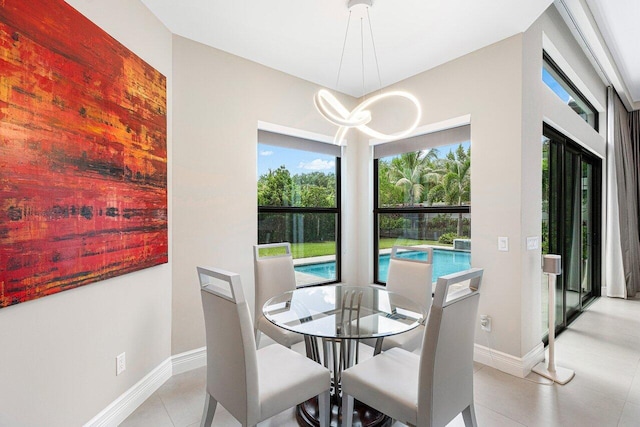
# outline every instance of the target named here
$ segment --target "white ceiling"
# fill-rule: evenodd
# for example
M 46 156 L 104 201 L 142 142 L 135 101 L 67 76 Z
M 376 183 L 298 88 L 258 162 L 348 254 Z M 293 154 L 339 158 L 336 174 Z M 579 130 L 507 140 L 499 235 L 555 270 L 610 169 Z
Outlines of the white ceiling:
M 554 0 L 373 0 L 373 6 L 369 9 L 382 83 L 378 79 L 367 19 L 361 40 L 359 16 L 367 16 L 364 7 L 353 8 L 339 83 L 335 86 L 349 13 L 346 0 L 141 0 L 145 5 L 174 33 L 332 89 L 358 97 L 454 59 L 527 29 Z M 636 106 L 640 104 L 640 57 L 637 46 L 640 35 L 640 0 L 556 0 L 564 7 L 574 11 L 574 17 L 581 15 L 575 12 L 586 4 L 611 55 L 622 81 L 608 73 L 618 92 Z M 577 38 L 591 34 L 593 21 L 572 22 L 581 27 Z M 599 62 L 609 62 L 605 55 L 595 52 Z M 364 47 L 364 90 L 363 85 L 362 43 Z M 590 43 L 597 45 L 597 36 Z
M 628 88 L 631 99 L 636 103 L 640 102 L 640 52 L 638 45 L 640 38 L 640 0 L 586 0 L 588 5 L 606 44 L 621 75 L 622 79 Z
M 352 16 L 339 84 L 335 87 L 349 13 L 345 0 L 143 0 L 145 5 L 174 33 L 332 89 L 358 97 L 363 96 L 360 21 Z M 526 30 L 552 2 L 552 0 L 374 0 L 373 6 L 369 10 L 383 87 L 399 81 L 493 43 Z M 364 34 L 365 74 L 365 94 L 380 88 L 368 28 L 365 20 Z M 364 8 L 354 8 L 353 14 L 362 14 Z

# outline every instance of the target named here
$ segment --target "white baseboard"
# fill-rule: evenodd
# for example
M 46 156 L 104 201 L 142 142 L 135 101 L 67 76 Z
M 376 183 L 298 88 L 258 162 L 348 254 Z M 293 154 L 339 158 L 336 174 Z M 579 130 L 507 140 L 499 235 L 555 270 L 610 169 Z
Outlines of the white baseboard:
M 83 427 L 114 427 L 123 421 L 132 413 L 166 381 L 172 376 L 198 368 L 206 365 L 206 347 L 203 347 L 175 355 L 167 359 L 87 423 Z M 475 343 L 474 356 L 474 361 L 481 363 L 515 376 L 524 377 L 530 373 L 532 367 L 544 359 L 544 347 L 542 342 L 524 356 L 519 358 Z
M 171 357 L 173 375 L 175 375 L 195 369 L 206 365 L 206 347 L 202 347 L 197 349 L 192 350 L 175 355 Z
M 531 350 L 531 351 L 521 358 L 477 344 L 475 344 L 474 353 L 474 361 L 487 365 L 504 372 L 515 376 L 523 378 L 527 376 L 535 365 L 544 359 L 544 346 L 541 342 Z
M 122 422 L 130 415 L 147 399 L 165 383 L 171 376 L 192 370 L 206 365 L 206 347 L 196 349 L 175 355 L 165 360 L 148 374 L 114 401 L 96 416 L 84 425 L 84 427 L 115 427 Z
M 96 416 L 84 425 L 84 427 L 115 427 L 127 418 L 132 413 L 163 384 L 172 376 L 172 367 L 171 358 L 168 358 L 114 401 Z

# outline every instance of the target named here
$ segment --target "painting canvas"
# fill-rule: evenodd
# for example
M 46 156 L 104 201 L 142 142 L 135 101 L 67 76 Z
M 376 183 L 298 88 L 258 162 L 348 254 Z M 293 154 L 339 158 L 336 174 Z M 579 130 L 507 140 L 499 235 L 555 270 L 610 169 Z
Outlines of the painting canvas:
M 166 262 L 168 258 L 167 209 L 166 78 L 62 0 L 1 0 L 0 5 L 0 308 L 9 306 Z

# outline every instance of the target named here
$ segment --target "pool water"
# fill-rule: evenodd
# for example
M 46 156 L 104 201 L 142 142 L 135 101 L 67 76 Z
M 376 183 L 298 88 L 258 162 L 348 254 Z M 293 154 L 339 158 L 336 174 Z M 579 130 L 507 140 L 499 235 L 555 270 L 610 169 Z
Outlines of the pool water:
M 433 249 L 433 276 L 434 282 L 438 277 L 468 269 L 470 268 L 470 253 L 462 251 Z M 335 270 L 336 262 L 326 262 L 313 264 L 301 265 L 295 267 L 296 271 L 321 277 L 325 279 L 335 279 L 336 275 Z M 386 282 L 387 278 L 390 255 L 388 254 L 379 255 L 379 281 Z M 426 259 L 426 252 L 402 252 L 398 257 L 413 259 Z

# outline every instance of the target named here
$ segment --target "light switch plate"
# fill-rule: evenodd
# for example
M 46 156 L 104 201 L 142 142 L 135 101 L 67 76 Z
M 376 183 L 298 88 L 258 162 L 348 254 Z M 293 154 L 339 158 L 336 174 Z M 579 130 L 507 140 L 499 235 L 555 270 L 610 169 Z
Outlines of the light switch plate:
M 498 237 L 498 250 L 501 251 L 508 251 L 508 237 Z
M 539 248 L 539 240 L 537 236 L 533 236 L 535 237 L 527 237 L 527 250 L 535 250 Z

